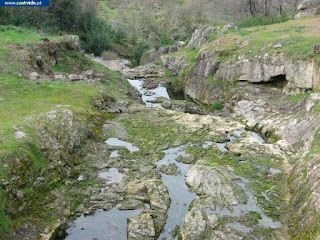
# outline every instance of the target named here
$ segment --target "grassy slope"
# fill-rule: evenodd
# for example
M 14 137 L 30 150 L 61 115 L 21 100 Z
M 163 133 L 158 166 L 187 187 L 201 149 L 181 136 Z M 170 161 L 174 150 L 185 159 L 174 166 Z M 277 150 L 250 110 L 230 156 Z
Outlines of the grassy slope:
M 293 20 L 282 23 L 270 25 L 247 28 L 231 29 L 218 36 L 211 36 L 214 40 L 218 40 L 219 44 L 215 46 L 213 41 L 207 45 L 206 49 L 224 49 L 229 51 L 221 58 L 228 60 L 237 59 L 236 57 L 243 54 L 247 57 L 259 55 L 262 56 L 266 53 L 270 54 L 282 52 L 287 56 L 296 60 L 314 57 L 313 48 L 314 43 L 319 42 L 320 38 L 320 30 L 319 25 L 320 21 L 320 17 L 312 18 Z M 273 46 L 278 43 L 282 44 L 282 48 L 274 48 Z M 237 44 L 242 44 L 242 47 L 238 47 Z
M 127 82 L 121 76 L 94 62 L 85 57 L 82 53 L 74 51 L 64 52 L 61 61 L 51 70 L 66 73 L 73 72 L 77 73 L 82 70 L 92 69 L 96 72 L 103 72 L 109 77 L 105 82 L 100 81 L 95 83 L 79 82 L 74 83 L 59 81 L 52 82 L 46 81 L 29 81 L 18 75 L 23 68 L 25 73 L 33 71 L 28 64 L 21 63 L 17 54 L 17 49 L 28 50 L 30 45 L 40 44 L 43 37 L 47 37 L 51 40 L 59 40 L 64 38 L 44 34 L 40 34 L 35 31 L 21 28 L 14 27 L 0 26 L 0 163 L 2 167 L 0 169 L 0 180 L 3 179 L 10 181 L 10 163 L 7 163 L 7 156 L 14 154 L 18 156 L 26 154 L 30 160 L 30 166 L 31 172 L 39 168 L 44 167 L 49 163 L 46 157 L 36 149 L 32 149 L 28 143 L 37 143 L 37 139 L 33 139 L 32 133 L 28 132 L 28 125 L 34 122 L 36 117 L 57 108 L 69 109 L 73 111 L 77 117 L 85 121 L 90 121 L 91 116 L 102 114 L 93 105 L 93 96 L 101 96 L 102 91 L 118 100 L 126 97 L 119 89 L 125 90 L 127 86 Z M 10 220 L 5 212 L 6 206 L 6 196 L 0 187 L 0 238 L 2 233 L 11 226 L 17 226 L 20 217 Z M 14 131 L 15 127 L 19 128 L 27 133 L 28 137 L 22 140 L 16 140 L 14 136 Z M 39 199 L 44 198 L 47 194 L 41 191 Z M 42 211 L 38 208 L 37 211 L 29 215 L 30 216 Z
M 218 56 L 223 60 L 228 61 L 237 61 L 239 55 L 243 55 L 249 58 L 257 55 L 262 56 L 267 53 L 270 54 L 282 52 L 290 58 L 297 60 L 306 59 L 315 57 L 320 59 L 320 55 L 316 55 L 313 51 L 313 45 L 318 42 L 320 42 L 320 30 L 319 26 L 320 22 L 320 17 L 316 17 L 314 18 L 309 18 L 294 20 L 276 24 L 246 28 L 231 29 L 220 33 L 213 33 L 208 36 L 209 42 L 203 46 L 203 50 L 223 50 L 225 51 Z M 183 50 L 176 53 L 171 53 L 171 55 L 186 55 L 186 61 L 193 62 L 198 52 L 185 47 Z M 273 46 L 278 43 L 282 44 L 282 48 L 274 48 Z

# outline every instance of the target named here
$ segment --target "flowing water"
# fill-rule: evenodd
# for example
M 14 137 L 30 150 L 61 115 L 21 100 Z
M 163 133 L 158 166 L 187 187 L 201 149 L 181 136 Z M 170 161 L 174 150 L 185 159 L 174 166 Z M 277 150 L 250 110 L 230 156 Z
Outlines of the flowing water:
M 166 87 L 165 87 L 160 84 L 156 88 L 152 89 L 149 89 L 143 88 L 143 80 L 134 80 L 128 79 L 129 83 L 137 89 L 142 95 L 142 99 L 146 104 L 148 106 L 155 106 L 159 107 L 162 105 L 158 103 L 154 103 L 154 101 L 158 98 L 162 97 L 165 98 L 170 99 L 168 92 Z

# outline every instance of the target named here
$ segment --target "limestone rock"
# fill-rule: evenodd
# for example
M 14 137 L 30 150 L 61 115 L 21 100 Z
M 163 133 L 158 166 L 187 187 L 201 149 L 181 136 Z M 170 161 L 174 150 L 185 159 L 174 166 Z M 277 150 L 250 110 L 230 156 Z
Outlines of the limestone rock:
M 282 44 L 278 43 L 279 44 L 275 44 L 273 47 L 276 49 L 283 47 L 282 46 Z
M 142 55 L 140 63 L 141 65 L 148 64 L 149 64 L 156 61 L 156 60 L 160 59 L 161 56 L 165 54 L 176 52 L 184 45 L 185 45 L 185 42 L 181 41 L 179 41 L 174 45 L 170 46 L 160 47 L 159 50 L 153 49 L 150 50 L 146 52 Z
M 21 131 L 16 131 L 15 130 L 14 135 L 16 139 L 21 139 L 27 137 L 26 133 L 25 133 Z
M 222 205 L 231 205 L 238 204 L 233 188 L 232 183 L 232 178 L 233 178 L 230 174 L 226 169 L 221 167 L 217 169 L 207 166 L 196 165 L 191 167 L 188 171 L 186 175 L 186 181 L 188 185 L 192 187 L 192 188 L 198 195 L 202 195 L 209 196 L 215 198 L 216 202 Z
M 168 164 L 170 165 L 163 165 L 159 168 L 160 172 L 165 174 L 168 175 L 175 175 L 180 174 L 180 170 L 179 172 L 177 165 L 173 163 Z
M 294 17 L 296 18 L 307 17 L 314 16 L 320 14 L 320 0 L 305 0 L 298 5 L 297 10 L 300 12 Z
M 80 40 L 78 36 L 76 35 L 69 35 L 67 38 L 68 40 L 78 44 Z
M 40 78 L 40 74 L 37 73 L 37 72 L 33 72 L 29 74 L 28 77 L 29 80 L 36 80 Z
M 151 65 L 146 65 L 140 66 L 136 68 L 128 69 L 130 68 L 123 69 L 121 72 L 124 76 L 130 79 L 145 78 L 159 78 L 164 77 L 165 73 L 163 67 L 156 65 L 149 64 Z
M 155 237 L 155 229 L 152 217 L 149 212 L 145 212 L 138 216 L 129 219 L 128 228 L 127 233 L 128 231 L 128 240 L 134 240 L 132 239 L 141 240 L 153 240 Z
M 224 25 L 223 29 L 226 30 L 232 29 L 236 27 L 234 23 L 233 22 L 229 22 L 231 23 L 226 23 L 228 24 Z
M 88 79 L 92 79 L 94 76 L 94 71 L 92 70 L 88 70 L 81 73 L 83 74 L 80 74 L 84 76 Z
M 160 181 L 152 181 L 154 182 L 150 182 L 147 186 L 147 192 L 150 200 L 150 204 L 152 207 L 159 208 L 165 210 L 167 210 L 168 209 L 170 204 L 170 200 L 168 191 L 167 186 Z
M 115 60 L 106 61 L 100 58 L 92 58 L 97 62 L 98 62 L 112 70 L 118 72 L 122 72 L 122 70 L 129 68 L 131 66 L 131 62 L 127 60 L 121 60 L 123 59 Z
M 68 77 L 69 80 L 73 82 L 75 81 L 79 81 L 84 78 L 80 76 L 82 75 L 73 74 L 69 74 Z
M 125 127 L 121 124 L 117 122 L 111 122 L 104 124 L 102 130 L 103 135 L 104 139 L 106 139 L 112 137 L 118 138 L 122 140 L 126 140 L 128 137 L 127 131 L 126 131 Z
M 183 70 L 190 65 L 185 59 L 185 56 L 179 56 L 173 55 L 171 56 L 162 56 L 161 58 L 162 62 L 174 75 L 178 75 L 178 74 L 182 73 Z
M 57 81 L 62 81 L 66 80 L 66 77 L 64 75 L 60 74 L 55 74 L 53 77 L 54 80 Z
M 200 46 L 200 44 L 204 43 L 208 40 L 207 38 L 208 34 L 213 33 L 215 29 L 213 28 L 215 27 L 208 27 L 204 26 L 199 29 L 196 29 L 192 36 L 190 41 L 189 42 L 187 46 L 190 47 L 196 47 Z
M 87 127 L 79 122 L 77 120 L 73 114 L 71 110 L 55 110 L 40 116 L 38 120 L 36 125 L 32 126 L 35 130 L 35 133 L 39 139 L 42 145 L 42 148 L 47 152 L 49 157 L 55 159 L 60 160 L 64 160 L 69 161 L 69 155 L 73 153 L 75 149 L 79 147 L 84 139 L 88 136 L 89 132 Z
M 185 218 L 185 224 L 182 230 L 181 231 L 181 235 L 182 239 L 187 240 L 196 239 L 200 239 L 203 235 L 205 231 L 206 226 L 206 222 L 205 220 L 201 209 L 195 207 L 188 212 Z

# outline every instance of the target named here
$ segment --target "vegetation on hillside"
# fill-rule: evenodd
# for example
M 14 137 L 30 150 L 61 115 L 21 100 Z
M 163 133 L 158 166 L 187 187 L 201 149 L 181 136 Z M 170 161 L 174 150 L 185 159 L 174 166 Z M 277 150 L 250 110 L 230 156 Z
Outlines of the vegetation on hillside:
M 288 19 L 285 14 L 292 15 L 297 4 L 296 0 L 281 1 L 277 3 L 269 0 L 243 1 L 201 0 L 194 1 L 186 0 L 169 1 L 163 0 L 159 1 L 137 0 L 130 1 L 98 0 L 52 0 L 49 8 L 13 8 L 0 8 L 0 24 L 20 26 L 33 26 L 42 31 L 60 34 L 66 32 L 79 34 L 82 40 L 82 48 L 99 56 L 104 51 L 113 50 L 123 56 L 131 58 L 134 64 L 139 64 L 141 55 L 145 50 L 171 44 L 178 40 L 187 40 L 196 28 L 205 25 L 220 25 L 226 22 L 243 20 L 238 25 L 242 27 L 274 23 Z
M 100 55 L 104 51 L 110 49 L 113 43 L 120 42 L 126 37 L 122 31 L 113 29 L 107 21 L 102 19 L 97 16 L 97 7 L 100 1 L 60 0 L 52 0 L 49 7 L 16 8 L 12 7 L 8 8 L 0 8 L 0 24 L 8 25 L 23 26 L 27 27 L 34 26 L 41 32 L 48 32 L 56 34 L 73 33 L 80 35 L 83 47 L 86 51 L 92 52 L 96 55 Z
M 213 0 L 215 1 L 205 0 L 180 0 L 172 1 L 162 0 L 158 1 L 138 0 L 129 1 L 121 0 L 104 0 L 100 2 L 99 15 L 111 21 L 118 27 L 124 29 L 130 37 L 138 36 L 143 40 L 151 42 L 155 46 L 163 44 L 163 38 L 174 40 L 184 40 L 190 37 L 195 28 L 205 25 L 220 25 L 229 22 L 236 22 L 244 18 L 251 19 L 262 15 L 265 19 L 278 19 L 278 16 L 292 15 L 295 11 L 297 0 L 279 1 L 261 0 L 249 1 Z

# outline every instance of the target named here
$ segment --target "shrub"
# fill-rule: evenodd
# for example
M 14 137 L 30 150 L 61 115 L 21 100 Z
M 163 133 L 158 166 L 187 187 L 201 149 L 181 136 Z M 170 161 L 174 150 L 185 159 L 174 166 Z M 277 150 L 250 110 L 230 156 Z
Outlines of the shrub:
M 223 107 L 223 103 L 219 101 L 215 102 L 211 104 L 211 109 L 214 110 L 221 110 Z
M 112 29 L 112 27 L 102 20 L 98 18 L 94 17 L 92 17 L 84 27 L 84 40 L 82 45 L 85 50 L 94 53 L 94 55 L 99 56 L 100 56 L 102 52 L 111 49 L 112 44 L 113 42 L 113 38 L 114 32 Z
M 133 49 L 132 52 L 132 60 L 134 65 L 139 65 L 141 57 L 145 50 L 149 48 L 149 46 L 146 42 L 142 41 L 140 43 L 139 41 Z
M 118 43 L 122 43 L 123 41 L 127 39 L 127 35 L 125 31 L 123 29 L 119 28 L 120 29 L 115 30 L 114 35 L 114 42 Z
M 166 35 L 162 35 L 160 38 L 160 45 L 163 46 L 171 45 L 175 44 L 175 40 Z

